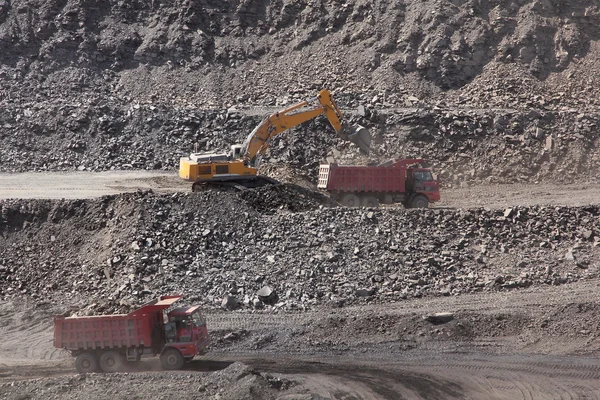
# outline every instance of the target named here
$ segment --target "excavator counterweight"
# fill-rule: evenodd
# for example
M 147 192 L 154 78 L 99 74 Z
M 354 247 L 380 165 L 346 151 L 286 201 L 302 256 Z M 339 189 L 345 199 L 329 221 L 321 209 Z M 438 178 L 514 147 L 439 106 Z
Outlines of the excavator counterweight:
M 272 138 L 281 133 L 298 125 L 321 115 L 325 115 L 334 129 L 342 140 L 349 141 L 355 144 L 362 152 L 366 153 L 370 152 L 371 136 L 367 129 L 361 126 L 352 127 L 343 122 L 343 116 L 328 90 L 321 90 L 315 98 L 304 101 L 268 116 L 249 134 L 243 144 L 233 145 L 229 153 L 193 153 L 188 157 L 181 158 L 179 174 L 182 179 L 194 182 L 193 190 L 198 191 L 207 188 L 217 188 L 227 190 L 239 190 L 271 184 L 279 183 L 271 178 L 258 175 L 258 170 L 262 156 L 266 153 Z

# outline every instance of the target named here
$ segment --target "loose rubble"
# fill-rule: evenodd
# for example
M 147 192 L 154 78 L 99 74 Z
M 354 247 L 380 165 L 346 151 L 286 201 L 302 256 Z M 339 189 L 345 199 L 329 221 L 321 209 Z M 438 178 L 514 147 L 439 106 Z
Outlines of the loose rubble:
M 598 28 L 591 22 L 600 15 L 598 4 L 591 0 L 562 2 L 560 6 L 537 0 L 491 4 L 468 1 L 459 4 L 419 0 L 404 4 L 389 0 L 310 3 L 260 1 L 251 3 L 222 2 L 219 9 L 202 2 L 180 0 L 173 2 L 109 2 L 89 7 L 75 1 L 35 3 L 29 2 L 0 2 L 0 126 L 0 171 L 37 171 L 138 169 L 176 169 L 179 157 L 189 154 L 197 143 L 199 150 L 226 150 L 230 144 L 241 142 L 266 114 L 313 96 L 323 87 L 332 90 L 347 119 L 368 126 L 375 136 L 373 159 L 381 161 L 390 157 L 421 157 L 429 160 L 447 186 L 487 182 L 564 181 L 574 179 L 596 179 L 598 169 L 600 76 L 596 60 L 600 51 Z M 274 141 L 269 158 L 306 171 L 314 183 L 318 163 L 328 156 L 350 161 L 362 160 L 355 148 L 336 139 L 325 118 L 299 126 Z
M 81 2 L 76 0 L 0 1 L 0 172 L 46 171 L 173 170 L 193 149 L 222 151 L 244 139 L 266 114 L 314 96 L 322 88 L 330 89 L 349 124 L 360 123 L 373 133 L 373 152 L 366 158 L 351 144 L 338 140 L 324 117 L 303 124 L 273 139 L 261 172 L 293 184 L 238 193 L 203 193 L 159 195 L 147 191 L 89 200 L 8 200 L 0 202 L 0 301 L 30 300 L 37 307 L 55 303 L 61 313 L 84 315 L 126 311 L 161 294 L 181 293 L 213 316 L 300 315 L 313 308 L 327 310 L 298 328 L 211 329 L 215 349 L 266 350 L 349 351 L 403 352 L 422 343 L 515 336 L 523 347 L 553 334 L 592 344 L 598 335 L 598 304 L 571 299 L 539 315 L 438 309 L 394 316 L 387 303 L 423 297 L 454 296 L 476 292 L 504 292 L 597 279 L 600 265 L 599 207 L 514 207 L 503 210 L 458 210 L 344 209 L 314 190 L 319 163 L 325 160 L 347 163 L 366 163 L 406 157 L 426 158 L 446 188 L 488 183 L 597 182 L 600 168 L 600 38 L 598 1 L 424 1 L 362 0 L 307 2 L 293 0 L 217 2 L 177 0 Z M 228 398 L 283 398 L 281 390 L 294 384 L 236 363 L 216 373 L 150 373 L 50 377 L 0 385 L 0 397 L 32 398 L 161 397 Z M 378 303 L 381 311 L 354 314 L 348 306 Z M 50 322 L 49 312 L 36 318 Z
M 227 310 L 267 308 L 274 310 L 304 310 L 320 304 L 346 305 L 368 302 L 386 302 L 425 296 L 449 296 L 480 291 L 517 289 L 537 285 L 557 285 L 598 277 L 599 210 L 597 206 L 575 208 L 559 207 L 515 207 L 504 210 L 457 210 L 349 209 L 341 207 L 324 207 L 317 202 L 307 202 L 300 197 L 307 191 L 297 187 L 296 201 L 304 204 L 303 212 L 280 211 L 279 202 L 273 203 L 279 211 L 275 216 L 256 209 L 256 197 L 245 194 L 217 193 L 183 193 L 164 195 L 142 192 L 83 201 L 7 200 L 0 203 L 0 297 L 5 298 L 26 295 L 40 300 L 57 296 L 75 303 L 80 299 L 93 306 L 84 312 L 112 311 L 116 308 L 124 309 L 161 294 L 184 293 L 189 302 Z M 295 186 L 287 186 L 283 193 L 290 194 Z

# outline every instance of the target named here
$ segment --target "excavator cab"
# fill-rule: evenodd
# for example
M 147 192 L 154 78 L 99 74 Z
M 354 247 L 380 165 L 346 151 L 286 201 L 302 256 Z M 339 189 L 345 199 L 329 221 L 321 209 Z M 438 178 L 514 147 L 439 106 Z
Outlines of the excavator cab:
M 237 160 L 242 158 L 242 146 L 239 144 L 233 144 L 235 145 L 231 145 L 230 156 L 230 160 Z

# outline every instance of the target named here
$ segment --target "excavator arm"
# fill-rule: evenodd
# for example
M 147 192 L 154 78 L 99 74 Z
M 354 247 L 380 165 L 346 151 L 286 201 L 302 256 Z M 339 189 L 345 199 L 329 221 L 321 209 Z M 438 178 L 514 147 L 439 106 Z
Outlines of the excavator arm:
M 307 100 L 271 115 L 263 120 L 249 135 L 241 147 L 241 154 L 246 164 L 257 168 L 261 157 L 267 149 L 271 139 L 280 133 L 323 114 L 327 117 L 331 125 L 341 138 L 355 143 L 361 150 L 368 153 L 370 149 L 370 135 L 364 127 L 350 128 L 341 122 L 342 115 L 328 90 L 321 90 L 315 98 Z

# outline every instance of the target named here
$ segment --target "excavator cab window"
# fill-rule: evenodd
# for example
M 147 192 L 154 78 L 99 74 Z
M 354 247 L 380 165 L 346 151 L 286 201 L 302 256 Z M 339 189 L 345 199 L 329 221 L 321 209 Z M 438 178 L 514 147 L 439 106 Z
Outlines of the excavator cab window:
M 231 146 L 230 159 L 232 160 L 236 160 L 242 158 L 242 146 L 240 145 L 233 145 Z

